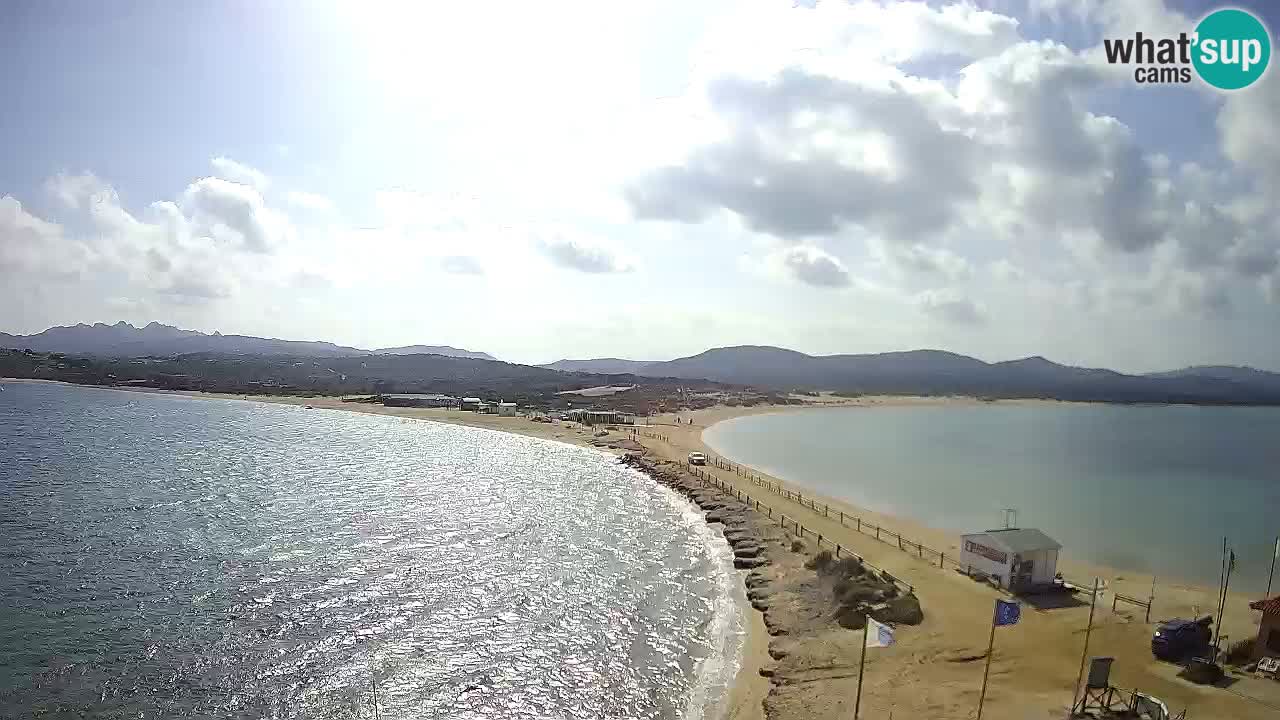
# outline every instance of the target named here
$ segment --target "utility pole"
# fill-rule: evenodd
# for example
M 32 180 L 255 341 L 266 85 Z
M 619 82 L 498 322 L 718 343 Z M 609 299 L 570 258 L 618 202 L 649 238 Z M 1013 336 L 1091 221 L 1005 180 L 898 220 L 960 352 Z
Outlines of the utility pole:
M 1099 583 L 1099 579 L 1095 577 L 1092 595 L 1089 617 L 1086 632 L 1080 667 L 1071 705 L 1072 712 L 1074 712 L 1077 697 L 1079 696 L 1084 676 L 1084 672 L 1088 654 L 1088 650 L 1091 631 L 1096 605 Z
M 1272 581 L 1274 576 L 1277 558 L 1280 557 L 1280 536 L 1278 536 L 1276 540 L 1270 572 L 1267 585 L 1267 590 L 1264 599 L 1269 599 L 1271 595 Z

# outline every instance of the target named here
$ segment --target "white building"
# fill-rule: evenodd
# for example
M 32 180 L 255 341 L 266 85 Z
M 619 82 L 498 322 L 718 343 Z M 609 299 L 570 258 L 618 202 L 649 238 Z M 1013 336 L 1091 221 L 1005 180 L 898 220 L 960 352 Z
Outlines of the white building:
M 498 402 L 498 414 L 501 416 L 515 416 L 517 413 L 517 404 L 513 402 Z
M 1023 591 L 1050 584 L 1054 581 L 1059 550 L 1063 547 L 1038 529 L 1011 528 L 966 534 L 962 536 L 960 564 L 968 572 L 979 572 L 996 578 L 1000 586 L 1013 591 Z

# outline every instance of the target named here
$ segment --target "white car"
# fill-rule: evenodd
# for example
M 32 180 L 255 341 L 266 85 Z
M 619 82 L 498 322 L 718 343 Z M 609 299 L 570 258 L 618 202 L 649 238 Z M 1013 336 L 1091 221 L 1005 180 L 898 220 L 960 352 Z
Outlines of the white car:
M 705 465 L 707 462 L 707 458 L 702 452 L 691 452 L 688 456 L 688 462 L 692 465 Z

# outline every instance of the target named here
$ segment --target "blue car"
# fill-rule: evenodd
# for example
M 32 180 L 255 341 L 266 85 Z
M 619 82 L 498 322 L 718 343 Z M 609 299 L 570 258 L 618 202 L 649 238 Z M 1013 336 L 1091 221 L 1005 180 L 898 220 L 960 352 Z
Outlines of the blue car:
M 1160 624 L 1155 632 L 1151 641 L 1151 651 L 1157 659 L 1174 661 L 1191 656 L 1202 656 L 1207 652 L 1212 638 L 1211 628 L 1212 618 L 1206 617 L 1198 620 L 1174 619 Z

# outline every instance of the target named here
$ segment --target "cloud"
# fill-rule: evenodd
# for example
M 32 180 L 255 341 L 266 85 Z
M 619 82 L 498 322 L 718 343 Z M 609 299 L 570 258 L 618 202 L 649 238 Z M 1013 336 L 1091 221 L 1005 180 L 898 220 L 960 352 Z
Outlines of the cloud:
M 465 275 L 483 275 L 484 271 L 478 260 L 472 256 L 455 255 L 442 258 L 440 264 L 442 269 L 447 273 Z
M 224 299 L 232 296 L 235 292 L 236 283 L 224 273 L 206 268 L 187 267 L 170 275 L 166 283 L 158 287 L 158 292 L 177 298 L 186 303 L 197 303 L 207 301 Z
M 42 219 L 29 212 L 13 197 L 0 198 L 0 265 L 19 282 L 42 288 L 42 283 L 80 280 L 123 297 L 154 293 L 190 306 L 235 295 L 239 286 L 234 248 L 218 241 L 214 234 L 246 231 L 249 243 L 273 236 L 270 218 L 259 228 L 257 222 L 268 214 L 252 189 L 209 177 L 192 185 L 182 204 L 166 201 L 152 202 L 139 217 L 124 208 L 114 188 L 89 172 L 76 175 L 59 174 L 45 181 L 45 187 L 76 222 L 65 224 Z M 211 223 L 228 228 L 208 235 L 197 233 Z
M 868 244 L 872 255 L 902 273 L 921 275 L 934 275 L 946 280 L 954 281 L 969 277 L 972 272 L 972 267 L 968 260 L 945 248 L 932 247 L 920 244 L 907 245 L 886 243 L 874 238 Z
M 259 192 L 263 192 L 268 188 L 269 181 L 265 174 L 256 169 L 223 156 L 213 158 L 211 162 L 217 177 L 237 183 L 250 186 Z
M 634 174 L 623 192 L 637 219 L 713 227 L 724 217 L 791 245 L 820 239 L 850 255 L 862 238 L 872 259 L 891 270 L 907 292 L 925 282 L 950 287 L 973 277 L 974 259 L 989 264 L 1008 254 L 1010 264 L 1000 272 L 1006 284 L 1071 281 L 1078 274 L 1108 276 L 1084 281 L 1114 288 L 1099 298 L 1118 298 L 1125 283 L 1155 296 L 1200 298 L 1199 304 L 1223 306 L 1218 290 L 1152 290 L 1143 262 L 1157 252 L 1213 289 L 1221 285 L 1214 274 L 1225 271 L 1250 285 L 1271 273 L 1280 254 L 1280 227 L 1273 198 L 1280 188 L 1280 144 L 1269 131 L 1280 94 L 1280 76 L 1270 75 L 1262 87 L 1226 97 L 1219 123 L 1226 157 L 1244 171 L 1222 181 L 1222 172 L 1150 152 L 1124 121 L 1092 110 L 1090 102 L 1117 77 L 1092 55 L 1050 40 L 1022 40 L 1014 19 L 961 6 L 873 7 L 865 3 L 831 3 L 839 10 L 789 10 L 742 21 L 747 29 L 714 49 L 682 104 L 700 121 L 680 154 L 653 153 L 664 160 Z M 1186 18 L 1147 0 L 1132 4 L 1084 3 L 1073 13 L 1097 28 L 1180 27 Z M 919 303 L 935 315 L 963 322 L 981 317 L 980 305 L 930 296 Z M 918 75 L 930 47 L 965 60 L 952 79 L 929 78 Z M 908 42 L 900 52 L 867 34 L 874 16 L 896 30 L 881 36 L 930 38 L 918 48 Z M 1049 1 L 1040 9 L 1061 16 L 1067 4 Z M 973 260 L 951 248 L 966 248 Z
M 111 192 L 108 186 L 99 179 L 92 173 L 86 171 L 78 174 L 59 173 L 45 181 L 45 189 L 52 195 L 66 208 L 76 210 L 87 208 L 90 203 Z
M 581 272 L 595 274 L 631 272 L 635 267 L 634 262 L 623 255 L 616 249 L 596 240 L 577 235 L 573 235 L 561 230 L 547 232 L 534 242 L 536 246 L 552 263 L 561 267 Z
M 331 210 L 333 206 L 329 198 L 319 194 L 301 191 L 289 191 L 286 195 L 286 199 L 289 204 L 295 207 L 306 210 L 321 212 Z
M 265 253 L 270 251 L 276 239 L 272 221 L 265 209 L 261 195 L 251 187 L 218 178 L 209 177 L 198 180 L 189 186 L 183 196 L 182 206 L 196 221 L 204 223 L 212 233 L 223 227 L 233 231 L 239 236 L 243 248 L 252 252 Z
M 931 290 L 921 293 L 916 300 L 917 306 L 923 313 L 932 318 L 951 325 L 974 326 L 986 324 L 986 315 L 974 301 L 951 290 Z
M 293 287 L 300 289 L 314 292 L 328 290 L 333 288 L 333 284 L 331 280 L 322 274 L 304 270 L 295 271 L 291 278 L 291 283 Z
M 852 281 L 849 271 L 838 258 L 813 245 L 796 245 L 777 249 L 766 258 L 765 263 L 774 269 L 775 273 L 786 276 L 812 286 L 826 288 L 839 288 L 848 287 Z
M 770 79 L 758 81 L 732 77 L 719 78 L 707 90 L 711 106 L 731 126 L 726 139 L 695 149 L 681 165 L 656 169 L 638 177 L 625 192 L 638 218 L 699 222 L 722 210 L 735 214 L 752 230 L 791 240 L 834 234 L 854 223 L 880 230 L 892 238 L 910 239 L 943 229 L 952 221 L 961 203 L 977 195 L 972 169 L 981 161 L 980 147 L 971 137 L 942 125 L 931 114 L 930 90 L 866 85 L 814 74 L 804 69 L 786 68 Z
M 84 272 L 92 261 L 94 254 L 86 244 L 66 238 L 62 225 L 44 220 L 28 212 L 16 198 L 7 195 L 0 198 L 0 267 L 4 272 L 7 283 L 46 277 L 75 277 Z

